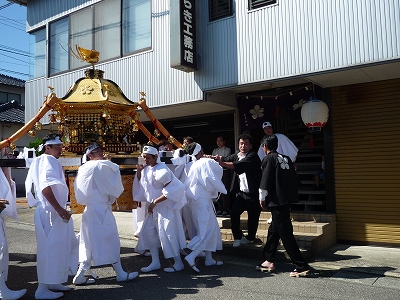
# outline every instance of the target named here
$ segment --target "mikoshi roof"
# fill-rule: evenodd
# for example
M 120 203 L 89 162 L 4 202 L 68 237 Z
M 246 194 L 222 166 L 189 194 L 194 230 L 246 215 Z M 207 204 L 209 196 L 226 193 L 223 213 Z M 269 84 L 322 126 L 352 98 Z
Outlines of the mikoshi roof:
M 78 79 L 61 100 L 60 105 L 67 105 L 72 106 L 81 104 L 106 105 L 130 107 L 134 110 L 138 104 L 128 99 L 117 84 L 110 80 L 104 79 L 102 70 L 92 69 L 85 70 L 85 77 Z

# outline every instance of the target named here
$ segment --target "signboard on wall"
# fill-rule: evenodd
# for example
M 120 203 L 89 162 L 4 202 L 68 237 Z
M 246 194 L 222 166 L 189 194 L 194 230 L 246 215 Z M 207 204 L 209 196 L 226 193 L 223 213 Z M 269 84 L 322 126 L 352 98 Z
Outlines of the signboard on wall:
M 197 70 L 196 27 L 195 0 L 171 0 L 170 15 L 170 23 L 171 67 L 186 72 L 192 72 Z

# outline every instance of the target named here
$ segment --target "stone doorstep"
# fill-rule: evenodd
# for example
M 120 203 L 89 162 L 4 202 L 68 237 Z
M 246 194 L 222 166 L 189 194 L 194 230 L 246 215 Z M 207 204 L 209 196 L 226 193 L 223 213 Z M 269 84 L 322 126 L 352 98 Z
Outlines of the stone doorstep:
M 325 222 L 329 223 L 332 222 L 336 222 L 336 216 L 335 214 L 320 212 L 309 212 L 295 211 L 291 211 L 291 216 L 292 220 L 297 221 L 304 221 Z M 271 216 L 271 212 L 267 211 L 262 211 L 260 216 L 260 220 L 267 220 L 272 217 Z M 247 211 L 246 211 L 241 214 L 241 219 L 247 219 L 248 215 L 247 216 Z M 222 218 L 225 219 L 230 219 L 228 218 Z
M 297 242 L 300 248 L 307 249 L 312 247 L 313 240 L 322 235 L 316 233 L 312 234 L 313 233 L 308 233 L 294 232 L 294 235 Z M 229 229 L 222 228 L 221 231 L 221 237 L 225 244 L 225 242 L 229 242 L 233 243 L 234 238 L 233 237 L 231 230 Z M 258 229 L 257 231 L 256 240 L 257 238 L 262 245 L 266 242 L 267 238 L 268 231 L 266 230 L 262 230 Z M 244 229 L 244 234 L 248 233 Z
M 293 229 L 294 232 L 315 234 L 323 234 L 324 232 L 324 228 L 325 228 L 331 223 L 326 223 L 310 221 L 292 221 Z M 268 230 L 270 224 L 267 223 L 267 220 L 259 220 L 258 230 Z M 221 227 L 221 228 L 226 229 L 230 229 L 231 227 L 231 223 L 229 219 L 224 219 L 226 220 L 222 220 Z M 245 230 L 247 230 L 247 220 L 241 219 L 240 224 L 241 228 Z
M 252 244 L 245 245 L 238 247 L 233 248 L 233 242 L 230 240 L 223 240 L 223 249 L 222 251 L 226 254 L 242 257 L 250 257 L 259 258 L 262 262 L 262 252 L 265 244 L 260 242 Z M 283 245 L 279 245 L 278 250 L 276 254 L 276 259 L 282 261 L 286 261 L 290 262 L 290 259 L 285 250 Z M 314 254 L 311 248 L 303 248 L 299 246 L 300 251 L 305 259 L 310 259 Z

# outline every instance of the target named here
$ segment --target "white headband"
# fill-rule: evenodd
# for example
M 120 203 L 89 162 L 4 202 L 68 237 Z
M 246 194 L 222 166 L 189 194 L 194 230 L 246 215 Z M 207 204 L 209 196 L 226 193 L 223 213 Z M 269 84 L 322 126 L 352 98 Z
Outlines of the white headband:
M 38 148 L 38 151 L 41 152 L 44 146 L 47 145 L 53 145 L 62 144 L 63 146 L 63 142 L 61 141 L 59 136 L 54 137 L 56 138 L 46 141 L 44 144 L 40 144 Z
M 85 154 L 87 155 L 91 153 L 93 151 L 98 148 L 100 148 L 100 145 L 96 144 L 93 145 L 86 150 Z
M 61 141 L 59 136 L 56 136 L 54 139 L 46 141 L 44 145 L 50 145 L 59 144 L 63 144 L 63 142 Z
M 191 156 L 193 161 L 196 161 L 197 160 L 196 155 L 200 152 L 202 148 L 200 144 L 196 143 L 195 149 L 194 150 Z
M 159 154 L 157 149 L 154 147 L 149 145 L 145 145 L 143 148 L 143 154 L 159 155 L 157 154 Z

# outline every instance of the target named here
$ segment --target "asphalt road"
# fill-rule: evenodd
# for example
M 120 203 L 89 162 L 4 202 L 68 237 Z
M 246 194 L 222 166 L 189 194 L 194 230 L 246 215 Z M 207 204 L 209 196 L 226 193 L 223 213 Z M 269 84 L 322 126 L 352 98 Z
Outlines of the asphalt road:
M 202 259 L 197 262 L 201 273 L 196 273 L 187 267 L 181 272 L 170 274 L 161 270 L 148 274 L 141 273 L 138 278 L 130 282 L 119 283 L 115 281 L 114 272 L 110 266 L 94 269 L 95 273 L 100 277 L 95 284 L 86 286 L 72 286 L 72 277 L 67 281 L 72 290 L 67 292 L 62 299 L 174 299 L 341 299 L 399 299 L 400 287 L 400 280 L 396 278 L 384 277 L 377 279 L 374 275 L 328 270 L 314 270 L 313 274 L 305 278 L 290 278 L 287 273 L 294 268 L 289 264 L 284 262 L 276 262 L 277 271 L 271 274 L 258 272 L 253 268 L 260 262 L 259 258 L 243 258 L 217 254 L 218 258 L 224 262 L 224 266 L 214 267 L 205 267 Z M 21 299 L 34 299 L 34 294 L 37 287 L 36 264 L 36 246 L 34 229 L 33 225 L 26 222 L 32 211 L 20 211 L 21 224 L 7 220 L 7 226 L 10 256 L 10 264 L 8 282 L 8 286 L 13 289 L 27 288 L 29 292 Z M 150 263 L 150 258 L 137 255 L 133 250 L 136 242 L 132 240 L 121 239 L 121 252 L 122 264 L 126 270 L 137 271 Z M 163 267 L 169 266 L 169 261 L 162 260 Z

